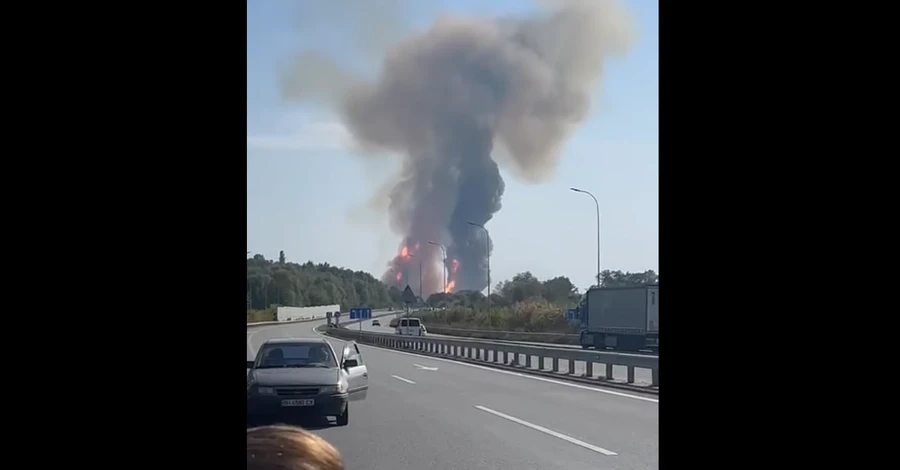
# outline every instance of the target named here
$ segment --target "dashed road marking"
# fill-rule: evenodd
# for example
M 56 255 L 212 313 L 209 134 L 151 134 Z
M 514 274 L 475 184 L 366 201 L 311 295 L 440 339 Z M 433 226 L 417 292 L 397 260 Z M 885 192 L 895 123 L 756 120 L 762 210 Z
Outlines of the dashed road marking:
M 523 420 L 491 409 L 477 404 L 475 408 L 516 423 L 560 439 L 604 455 L 611 456 L 617 455 L 617 453 L 563 434 Z

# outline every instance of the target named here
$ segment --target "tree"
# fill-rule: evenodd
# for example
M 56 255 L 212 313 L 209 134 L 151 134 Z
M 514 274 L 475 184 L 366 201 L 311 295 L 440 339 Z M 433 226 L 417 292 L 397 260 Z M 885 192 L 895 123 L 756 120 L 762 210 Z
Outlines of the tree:
M 421 314 L 426 320 L 461 328 L 489 328 L 541 332 L 551 331 L 569 333 L 576 332 L 563 314 L 566 309 L 575 307 L 581 298 L 579 290 L 567 276 L 558 276 L 542 282 L 528 271 L 516 275 L 511 279 L 500 282 L 492 292 L 489 313 L 486 297 L 480 292 L 460 291 L 449 294 L 436 293 L 430 296 L 427 302 L 429 306 L 447 309 L 435 312 Z M 608 270 L 600 273 L 605 287 L 658 283 L 658 275 L 652 270 L 636 273 Z
M 335 267 L 326 263 L 316 264 L 311 261 L 301 264 L 287 262 L 283 251 L 281 251 L 277 262 L 266 260 L 264 256 L 258 254 L 247 260 L 247 278 L 250 309 L 263 310 L 272 305 L 295 306 L 299 307 L 320 305 L 339 304 L 343 311 L 364 304 L 371 308 L 382 308 L 400 303 L 394 300 L 395 295 L 379 280 L 368 273 Z M 396 298 L 400 297 L 400 291 L 396 291 Z
M 658 276 L 654 270 L 648 270 L 644 272 L 639 272 L 635 273 L 627 272 L 605 270 L 601 272 L 602 284 L 603 287 L 624 287 L 658 283 Z
M 543 282 L 544 293 L 543 296 L 548 302 L 556 304 L 557 303 L 567 304 L 572 303 L 577 303 L 579 296 L 578 288 L 565 276 L 559 276 Z

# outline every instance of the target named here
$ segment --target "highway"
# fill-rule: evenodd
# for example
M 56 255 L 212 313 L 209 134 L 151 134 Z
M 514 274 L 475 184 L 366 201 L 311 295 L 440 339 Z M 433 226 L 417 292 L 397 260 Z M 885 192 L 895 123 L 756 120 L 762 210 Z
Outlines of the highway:
M 519 374 L 402 352 L 360 345 L 369 373 L 369 394 L 364 402 L 351 402 L 350 423 L 344 427 L 331 426 L 312 430 L 336 446 L 344 456 L 346 469 L 387 470 L 457 469 L 568 470 L 578 468 L 629 469 L 658 469 L 658 401 L 656 397 Z M 247 328 L 247 359 L 253 359 L 259 345 L 269 338 L 319 336 L 313 329 L 325 321 L 271 325 Z M 344 341 L 327 338 L 339 354 Z
M 392 316 L 378 318 L 382 326 L 372 326 L 372 320 L 367 320 L 362 323 L 362 330 L 388 334 L 393 334 L 395 330 L 387 326 Z M 652 384 L 651 371 L 644 369 L 635 369 L 635 383 L 640 384 Z M 579 346 L 526 342 L 515 342 L 509 341 L 487 340 L 490 341 L 507 342 L 517 344 L 523 344 L 551 348 L 581 348 Z M 627 368 L 624 366 L 613 366 L 613 378 L 623 381 L 627 379 Z M 585 374 L 585 363 L 580 361 L 575 361 L 575 374 Z M 593 369 L 593 376 L 603 376 L 606 368 L 595 365 Z M 433 334 L 429 333 L 428 337 L 444 338 L 458 338 L 465 339 L 467 338 Z M 359 326 L 354 324 L 351 329 L 356 330 Z M 426 330 L 429 324 L 425 323 Z M 647 354 L 639 354 L 642 356 L 647 356 Z

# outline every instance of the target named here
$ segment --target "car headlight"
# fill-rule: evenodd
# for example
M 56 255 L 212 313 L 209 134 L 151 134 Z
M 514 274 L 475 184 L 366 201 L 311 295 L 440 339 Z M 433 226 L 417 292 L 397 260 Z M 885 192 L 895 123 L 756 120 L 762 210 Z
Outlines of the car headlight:
M 276 393 L 275 392 L 274 388 L 270 387 L 258 387 L 257 390 L 257 394 L 264 395 L 273 395 Z
M 339 384 L 329 386 L 325 386 L 321 388 L 321 394 L 341 394 L 347 392 L 347 384 L 344 382 L 337 383 Z

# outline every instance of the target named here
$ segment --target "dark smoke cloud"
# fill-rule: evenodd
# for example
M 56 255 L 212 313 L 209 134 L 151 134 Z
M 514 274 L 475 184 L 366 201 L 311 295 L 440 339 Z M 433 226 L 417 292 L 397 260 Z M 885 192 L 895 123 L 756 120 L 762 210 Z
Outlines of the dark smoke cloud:
M 393 283 L 398 272 L 405 278 L 398 283 L 418 289 L 418 257 L 422 257 L 424 295 L 441 290 L 440 250 L 428 245 L 429 240 L 446 245 L 448 258 L 458 260 L 458 271 L 450 273 L 456 290 L 481 290 L 487 286 L 487 253 L 493 247 L 483 230 L 468 223 L 485 225 L 501 207 L 504 183 L 492 154 L 502 147 L 514 173 L 534 182 L 548 176 L 557 165 L 561 145 L 589 111 L 592 92 L 601 73 L 603 60 L 612 54 L 626 52 L 632 38 L 631 24 L 617 4 L 600 1 L 582 2 L 545 0 L 552 8 L 529 18 L 480 19 L 449 16 L 440 17 L 428 30 L 407 36 L 386 51 L 379 76 L 371 81 L 342 70 L 335 63 L 307 50 L 300 54 L 281 86 L 286 97 L 330 96 L 346 127 L 362 147 L 402 155 L 401 173 L 391 193 L 389 214 L 392 230 L 402 235 L 412 257 L 395 256 L 384 279 Z

